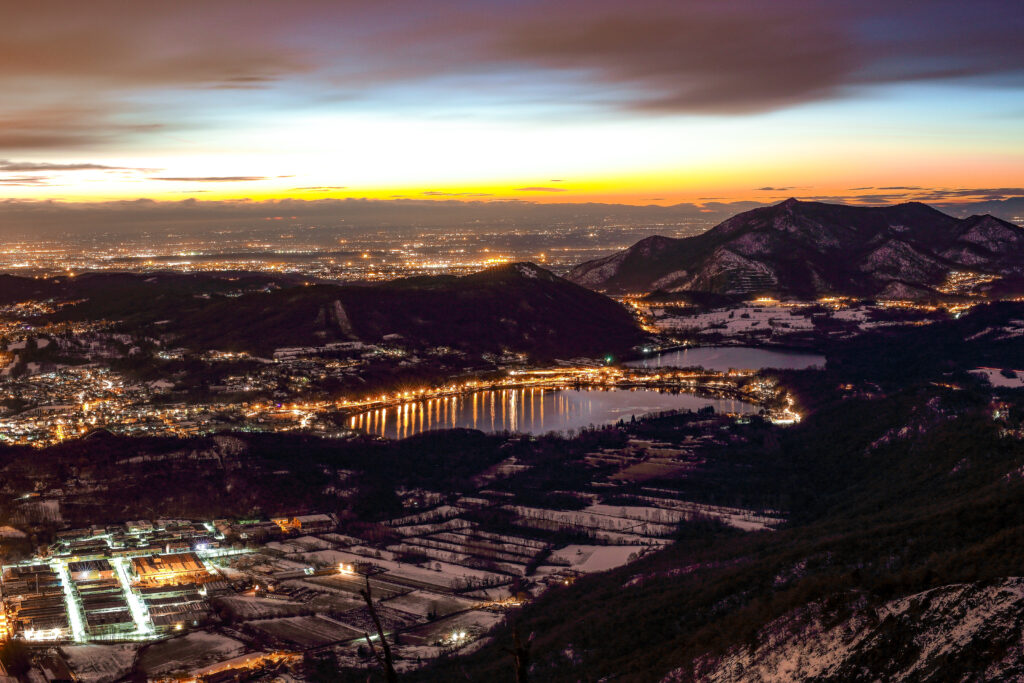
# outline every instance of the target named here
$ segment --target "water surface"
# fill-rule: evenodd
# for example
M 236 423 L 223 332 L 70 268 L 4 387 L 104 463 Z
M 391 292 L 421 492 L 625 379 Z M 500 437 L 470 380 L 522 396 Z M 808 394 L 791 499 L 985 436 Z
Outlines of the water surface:
M 689 348 L 665 353 L 640 360 L 625 363 L 629 367 L 653 369 L 660 368 L 702 367 L 709 370 L 726 371 L 733 369 L 749 369 L 758 370 L 766 368 L 791 369 L 798 370 L 825 366 L 825 356 L 818 354 L 798 351 L 780 350 L 738 346 L 708 346 Z
M 701 397 L 691 393 L 673 393 L 648 389 L 574 389 L 533 387 L 529 388 L 476 391 L 442 398 L 414 401 L 368 411 L 352 416 L 348 422 L 351 428 L 391 438 L 403 438 L 428 430 L 461 427 L 491 432 L 506 431 L 539 434 L 555 431 L 563 433 L 591 425 L 607 424 L 666 410 L 696 410 L 711 405 L 718 412 L 756 412 L 759 408 L 744 401 Z

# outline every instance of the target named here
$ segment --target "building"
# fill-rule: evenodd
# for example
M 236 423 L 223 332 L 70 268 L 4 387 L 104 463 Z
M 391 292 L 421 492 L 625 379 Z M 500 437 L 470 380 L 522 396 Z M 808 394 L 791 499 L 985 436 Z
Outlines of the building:
M 61 640 L 69 637 L 71 631 L 67 611 L 63 586 L 57 574 L 47 565 L 9 567 L 3 577 L 4 598 L 8 609 L 8 630 L 20 632 L 27 640 Z
M 198 583 L 203 583 L 213 578 L 195 553 L 191 552 L 138 557 L 132 560 L 132 573 L 138 583 L 144 586 L 157 586 L 169 584 Z
M 3 576 L 4 597 L 8 598 L 33 595 L 64 594 L 60 579 L 50 566 L 42 564 L 8 567 Z
M 79 581 L 74 582 L 75 593 L 81 607 L 87 632 L 92 636 L 111 635 L 133 631 L 135 626 L 126 598 L 119 582 L 115 578 L 106 579 Z
M 175 539 L 164 542 L 164 553 L 175 553 L 193 549 L 192 544 L 189 540 Z
M 9 623 L 6 607 L 7 606 L 0 601 L 0 642 L 8 640 L 13 634 L 13 625 Z
M 154 529 L 153 523 L 148 520 L 135 520 L 124 523 L 128 533 L 132 534 L 143 533 L 151 533 Z
M 115 578 L 114 569 L 106 559 L 100 559 L 96 560 L 92 560 L 73 562 L 68 564 L 68 568 L 72 581 L 79 582 L 97 580 L 110 580 Z
M 209 612 L 205 597 L 199 593 L 195 584 L 172 585 L 145 587 L 139 589 L 139 595 L 144 602 L 153 625 L 158 632 L 171 632 L 198 625 L 208 618 Z
M 232 524 L 228 530 L 230 535 L 244 541 L 254 541 L 260 543 L 275 539 L 280 538 L 282 533 L 282 527 L 273 521 L 267 521 L 265 522 L 251 522 Z
M 329 532 L 335 530 L 337 526 L 336 521 L 330 515 L 324 514 L 314 514 L 308 515 L 291 517 L 275 518 L 272 521 L 279 526 L 283 532 L 291 532 L 308 534 Z

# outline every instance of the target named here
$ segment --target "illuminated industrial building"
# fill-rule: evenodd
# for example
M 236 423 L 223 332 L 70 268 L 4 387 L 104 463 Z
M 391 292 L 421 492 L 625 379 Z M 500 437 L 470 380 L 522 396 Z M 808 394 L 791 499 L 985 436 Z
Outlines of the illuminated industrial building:
M 311 533 L 320 533 L 332 531 L 337 527 L 336 521 L 330 516 L 326 514 L 313 514 L 301 516 L 274 518 L 271 520 L 280 527 L 281 531 L 310 534 Z
M 73 581 L 78 582 L 100 580 L 110 580 L 115 578 L 114 569 L 107 560 L 103 559 L 92 560 L 73 562 L 68 564 L 68 570 Z
M 142 586 L 156 586 L 192 583 L 201 583 L 211 580 L 211 576 L 197 555 L 191 552 L 185 553 L 167 554 L 132 558 L 131 571 L 138 584 Z

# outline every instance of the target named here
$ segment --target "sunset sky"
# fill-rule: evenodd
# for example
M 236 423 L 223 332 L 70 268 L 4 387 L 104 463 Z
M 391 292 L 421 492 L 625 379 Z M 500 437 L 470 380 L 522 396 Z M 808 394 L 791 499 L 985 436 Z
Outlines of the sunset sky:
M 343 1 L 219 0 L 161 2 L 49 1 L 42 4 L 4 0 L 0 20 L 0 184 L 7 199 L 79 202 L 142 198 L 177 200 L 372 198 L 619 202 L 633 204 L 752 200 L 766 202 L 792 196 L 866 202 L 1003 199 L 1024 194 L 1024 11 L 1008 0 L 858 2 L 589 0 L 574 2 L 412 0 Z

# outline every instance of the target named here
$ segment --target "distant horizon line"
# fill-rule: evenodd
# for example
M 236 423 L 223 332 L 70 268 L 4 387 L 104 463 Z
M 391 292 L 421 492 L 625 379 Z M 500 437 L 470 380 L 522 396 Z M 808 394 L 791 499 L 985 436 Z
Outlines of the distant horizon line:
M 348 197 L 315 199 L 273 198 L 263 200 L 201 199 L 161 200 L 146 198 L 84 202 L 25 199 L 0 199 L 0 237 L 20 239 L 28 235 L 51 238 L 60 235 L 124 234 L 173 231 L 194 232 L 278 226 L 292 229 L 432 227 L 464 226 L 480 223 L 480 228 L 508 223 L 509 229 L 534 227 L 538 223 L 551 222 L 563 225 L 615 227 L 610 221 L 632 222 L 636 224 L 665 222 L 714 224 L 746 211 L 777 205 L 787 200 L 761 202 L 752 200 L 683 202 L 668 205 L 595 202 L 542 202 L 521 200 L 437 199 L 384 199 Z M 1002 199 L 940 201 L 911 198 L 888 202 L 854 203 L 839 197 L 789 197 L 805 203 L 820 203 L 868 209 L 921 203 L 956 218 L 987 214 L 1019 225 L 1024 224 L 1024 196 L 1013 196 Z
M 313 198 L 297 196 L 285 196 L 260 198 L 244 197 L 225 197 L 213 199 L 190 197 L 180 199 L 143 196 L 129 198 L 71 199 L 61 197 L 43 198 L 20 198 L 12 197 L 0 199 L 0 208 L 41 206 L 66 208 L 110 206 L 207 206 L 230 205 L 244 206 L 275 205 L 294 203 L 302 205 L 320 205 L 329 203 L 354 204 L 441 206 L 530 206 L 539 207 L 598 206 L 660 209 L 747 206 L 755 208 L 781 204 L 791 200 L 803 203 L 820 203 L 869 208 L 914 204 L 925 204 L 931 206 L 961 206 L 1024 201 L 1024 193 L 980 198 L 975 195 L 955 194 L 963 191 L 952 191 L 948 196 L 916 197 L 912 196 L 872 199 L 855 195 L 780 195 L 767 201 L 749 198 L 739 199 L 712 198 L 667 203 L 651 200 L 633 202 L 606 200 L 540 200 L 516 198 L 462 198 L 447 196 L 397 197 L 354 196 Z

